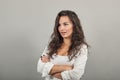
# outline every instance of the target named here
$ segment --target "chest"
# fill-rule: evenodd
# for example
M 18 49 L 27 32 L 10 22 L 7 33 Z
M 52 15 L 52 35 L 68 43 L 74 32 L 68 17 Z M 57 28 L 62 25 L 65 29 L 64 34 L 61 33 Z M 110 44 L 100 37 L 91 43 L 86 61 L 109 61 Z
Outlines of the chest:
M 70 61 L 69 60 L 68 56 L 63 56 L 57 55 L 53 55 L 53 58 L 51 60 L 52 63 L 60 65 L 73 65 L 73 64 L 75 60 L 74 59 Z
M 66 56 L 68 55 L 68 52 L 69 48 L 67 47 L 61 47 L 63 48 L 59 48 L 57 51 L 57 55 Z

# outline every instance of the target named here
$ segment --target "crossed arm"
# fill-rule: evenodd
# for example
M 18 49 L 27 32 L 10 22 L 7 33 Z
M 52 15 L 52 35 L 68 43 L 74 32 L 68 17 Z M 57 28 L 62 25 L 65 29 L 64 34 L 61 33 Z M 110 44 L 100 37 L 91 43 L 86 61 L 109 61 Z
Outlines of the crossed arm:
M 41 73 L 42 73 L 42 77 L 44 77 L 48 75 L 48 74 L 57 78 L 64 80 L 72 79 L 73 80 L 79 80 L 82 76 L 84 73 L 86 63 L 87 59 L 88 51 L 86 46 L 82 46 L 81 50 L 79 51 L 81 52 L 76 53 L 79 55 L 75 55 L 77 56 L 75 59 L 74 64 L 70 66 L 71 65 L 56 65 L 51 62 L 50 61 L 50 60 L 46 53 L 46 50 L 44 51 L 42 55 L 43 57 L 40 58 L 38 62 L 37 71 Z M 80 53 L 80 55 L 78 54 Z M 46 56 L 43 56 L 44 55 Z
M 49 74 L 57 78 L 62 79 L 61 74 L 61 72 L 68 70 L 70 70 L 74 67 L 71 65 L 54 65 L 51 70 Z M 49 57 L 47 56 L 42 56 L 41 59 L 43 63 L 46 63 L 50 61 Z

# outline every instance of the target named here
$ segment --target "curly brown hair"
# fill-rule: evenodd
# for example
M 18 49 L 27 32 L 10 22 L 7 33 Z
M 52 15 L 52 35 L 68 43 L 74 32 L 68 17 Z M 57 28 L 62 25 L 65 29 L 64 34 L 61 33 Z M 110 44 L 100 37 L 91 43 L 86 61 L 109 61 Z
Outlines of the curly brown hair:
M 72 35 L 71 44 L 68 51 L 68 55 L 70 60 L 72 60 L 72 59 L 77 53 L 80 49 L 83 44 L 87 45 L 88 48 L 88 44 L 86 43 L 84 33 L 79 19 L 76 13 L 72 11 L 68 10 L 63 10 L 59 12 L 57 16 L 55 21 L 54 30 L 51 36 L 51 40 L 48 46 L 48 52 L 49 50 L 48 54 L 52 59 L 52 55 L 57 52 L 57 51 L 61 46 L 63 42 L 63 39 L 58 30 L 59 22 L 61 16 L 68 16 L 72 23 L 74 27 L 73 26 L 73 31 Z

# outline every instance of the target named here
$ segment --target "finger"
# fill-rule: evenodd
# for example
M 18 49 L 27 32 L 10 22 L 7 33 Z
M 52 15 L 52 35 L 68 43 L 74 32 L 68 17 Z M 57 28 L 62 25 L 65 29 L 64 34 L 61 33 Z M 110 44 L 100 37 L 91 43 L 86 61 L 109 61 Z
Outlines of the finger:
M 42 56 L 42 60 L 44 58 L 48 60 L 49 60 L 49 57 L 47 56 Z
M 41 55 L 41 60 L 44 62 L 49 62 L 50 60 L 50 59 L 47 55 L 43 55 L 42 57 Z
M 48 59 L 45 57 L 43 57 L 41 58 L 42 62 L 48 62 Z

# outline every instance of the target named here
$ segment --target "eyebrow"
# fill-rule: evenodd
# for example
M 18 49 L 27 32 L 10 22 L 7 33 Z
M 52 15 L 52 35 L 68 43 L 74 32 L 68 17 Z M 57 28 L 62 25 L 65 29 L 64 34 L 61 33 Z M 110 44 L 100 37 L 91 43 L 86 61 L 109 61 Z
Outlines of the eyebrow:
M 61 24 L 69 23 L 71 22 L 64 22 Z M 59 24 L 60 24 L 60 23 L 59 22 Z

